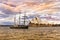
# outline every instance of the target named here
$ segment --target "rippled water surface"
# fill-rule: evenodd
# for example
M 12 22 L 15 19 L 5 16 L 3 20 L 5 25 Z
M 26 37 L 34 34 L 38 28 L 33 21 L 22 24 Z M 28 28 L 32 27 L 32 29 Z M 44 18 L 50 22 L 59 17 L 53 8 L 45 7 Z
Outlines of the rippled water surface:
M 60 40 L 60 27 L 30 27 L 27 29 L 11 29 L 8 27 L 0 27 L 0 40 Z

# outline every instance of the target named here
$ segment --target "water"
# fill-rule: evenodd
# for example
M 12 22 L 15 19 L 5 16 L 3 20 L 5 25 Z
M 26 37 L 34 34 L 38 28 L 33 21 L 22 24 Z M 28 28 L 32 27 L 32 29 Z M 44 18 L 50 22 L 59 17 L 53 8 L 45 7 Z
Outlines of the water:
M 30 27 L 27 29 L 11 29 L 8 27 L 0 27 L 0 40 L 33 40 L 31 39 L 35 40 L 39 39 L 37 40 L 58 40 L 59 39 L 60 40 L 60 27 Z M 47 39 L 47 37 L 48 37 L 48 38 Z

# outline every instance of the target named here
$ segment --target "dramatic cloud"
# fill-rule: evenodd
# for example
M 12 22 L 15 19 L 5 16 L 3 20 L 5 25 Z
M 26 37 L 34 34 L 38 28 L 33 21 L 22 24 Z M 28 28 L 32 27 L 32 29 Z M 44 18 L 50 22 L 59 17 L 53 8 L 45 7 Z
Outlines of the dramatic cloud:
M 16 20 L 20 21 L 18 19 L 19 19 L 19 13 L 20 13 L 20 16 L 22 21 L 24 19 L 23 17 L 25 12 L 26 13 L 27 19 L 28 21 L 35 17 L 35 16 L 37 16 L 43 20 L 44 19 L 47 20 L 48 22 L 54 21 L 57 22 L 57 21 L 60 21 L 60 19 L 59 19 L 60 18 L 60 12 L 59 11 L 60 10 L 60 1 L 59 0 L 48 0 L 46 1 L 46 0 L 0 0 L 0 20 L 1 21 L 0 24 L 5 24 L 6 23 L 6 24 L 13 24 L 14 23 L 14 18 L 16 16 Z M 57 14 L 59 14 L 59 18 Z M 24 24 L 21 22 L 22 24 Z M 4 20 L 5 20 L 5 21 Z M 49 20 L 49 21 L 48 20 Z

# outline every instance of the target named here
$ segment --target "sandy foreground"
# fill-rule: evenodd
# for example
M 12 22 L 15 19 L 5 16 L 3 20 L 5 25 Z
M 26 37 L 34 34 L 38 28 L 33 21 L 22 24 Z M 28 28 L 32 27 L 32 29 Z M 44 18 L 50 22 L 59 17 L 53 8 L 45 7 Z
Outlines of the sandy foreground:
M 60 27 L 29 27 L 29 29 L 11 29 L 8 27 L 0 27 L 0 40 L 60 40 Z

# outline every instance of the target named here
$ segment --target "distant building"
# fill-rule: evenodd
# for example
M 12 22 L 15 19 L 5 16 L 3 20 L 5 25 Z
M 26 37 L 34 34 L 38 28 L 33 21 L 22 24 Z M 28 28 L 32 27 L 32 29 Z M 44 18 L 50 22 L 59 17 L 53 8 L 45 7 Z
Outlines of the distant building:
M 30 21 L 30 23 L 39 24 L 40 24 L 41 21 L 40 18 L 36 17 L 34 18 Z
M 58 25 L 56 26 L 60 25 L 60 24 L 57 24 L 57 23 L 53 21 L 41 20 L 40 18 L 36 17 L 32 19 L 29 24 L 30 27 L 39 27 L 43 26 L 41 27 L 45 26 L 52 27 L 50 26 L 55 26 Z
M 39 26 L 41 21 L 40 18 L 36 17 L 34 18 L 30 21 L 29 26 L 34 27 Z

